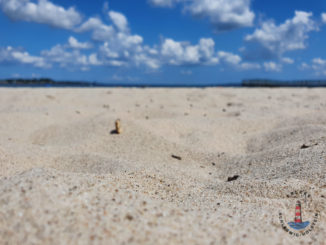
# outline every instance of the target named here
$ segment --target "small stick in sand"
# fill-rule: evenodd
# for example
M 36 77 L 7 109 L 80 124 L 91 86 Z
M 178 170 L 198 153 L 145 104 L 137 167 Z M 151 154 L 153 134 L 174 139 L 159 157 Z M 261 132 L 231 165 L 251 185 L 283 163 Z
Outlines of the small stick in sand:
M 117 119 L 115 122 L 115 129 L 117 134 L 121 134 L 122 132 L 121 124 L 120 119 Z
M 177 160 L 181 160 L 183 159 L 179 156 L 173 155 L 172 153 L 171 157 L 177 159 Z

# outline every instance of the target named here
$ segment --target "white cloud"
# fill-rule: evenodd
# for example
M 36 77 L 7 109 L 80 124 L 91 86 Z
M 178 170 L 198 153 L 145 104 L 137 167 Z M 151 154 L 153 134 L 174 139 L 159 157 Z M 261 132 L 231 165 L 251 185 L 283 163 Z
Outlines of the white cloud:
M 80 14 L 72 7 L 66 9 L 60 6 L 56 5 L 51 2 L 47 0 L 39 0 L 35 3 L 29 0 L 0 0 L 0 7 L 3 12 L 10 18 L 15 20 L 19 20 L 33 22 L 50 25 L 50 26 L 67 29 L 71 29 L 80 23 L 82 19 Z
M 116 81 L 125 81 L 134 82 L 139 81 L 139 78 L 131 76 L 122 76 L 115 74 L 114 74 L 111 79 L 111 80 Z
M 96 17 L 91 17 L 79 27 L 74 30 L 77 32 L 81 32 L 92 31 L 92 38 L 97 41 L 105 41 L 111 38 L 115 33 L 115 31 L 113 27 L 105 24 L 98 18 Z
M 280 72 L 282 70 L 282 66 L 281 65 L 274 62 L 264 62 L 264 64 L 263 64 L 266 71 L 273 72 Z
M 242 60 L 241 57 L 232 53 L 221 51 L 219 51 L 218 54 L 219 59 L 223 62 L 228 63 L 226 64 L 238 65 L 241 61 Z
M 95 17 L 90 17 L 88 20 L 83 23 L 81 23 L 83 24 L 74 30 L 77 32 L 83 32 L 90 31 L 94 29 L 98 28 L 103 25 L 102 21 L 99 18 Z
M 193 15 L 197 16 L 201 16 L 208 17 L 212 23 L 218 30 L 227 30 L 245 26 L 252 26 L 255 15 L 250 9 L 250 0 L 194 0 L 186 9 L 190 11 Z
M 323 59 L 319 57 L 318 57 L 311 60 L 310 64 L 306 63 L 307 62 L 302 62 L 299 68 L 302 70 L 311 70 L 315 72 L 315 75 L 320 76 L 326 76 L 326 59 Z
M 136 65 L 144 65 L 152 69 L 158 69 L 161 65 L 159 61 L 156 57 L 152 57 L 148 55 L 145 53 L 138 53 L 140 54 L 136 54 L 133 58 L 133 62 L 134 61 Z
M 141 49 L 140 45 L 143 43 L 143 39 L 141 36 L 137 35 L 133 35 L 122 33 L 118 33 L 114 41 L 119 42 L 120 45 L 125 48 L 130 48 L 134 47 L 137 49 Z
M 190 13 L 196 17 L 201 17 L 208 18 L 214 26 L 216 30 L 221 31 L 235 29 L 235 28 L 252 26 L 255 15 L 250 9 L 251 0 L 149 0 L 154 6 L 163 7 L 172 7 L 176 3 L 182 3 L 185 11 Z
M 216 65 L 218 64 L 231 67 L 238 70 L 246 70 L 259 69 L 262 67 L 256 63 L 243 62 L 242 59 L 239 55 L 229 52 L 221 51 L 215 52 L 215 44 L 213 40 L 209 38 L 202 38 L 197 45 L 192 45 L 187 42 L 179 42 L 172 39 L 165 39 L 162 44 L 160 48 L 160 56 L 157 57 L 161 62 L 163 64 L 178 66 L 201 65 Z
M 176 41 L 170 38 L 164 39 L 160 45 L 148 46 L 144 44 L 143 37 L 132 33 L 128 25 L 128 20 L 123 14 L 113 11 L 107 12 L 110 22 L 107 24 L 98 17 L 92 17 L 77 26 L 74 26 L 72 30 L 78 33 L 86 32 L 90 32 L 93 40 L 98 42 L 97 49 L 90 52 L 84 51 L 95 47 L 89 42 L 82 42 L 73 36 L 69 36 L 67 44 L 58 44 L 48 50 L 42 50 L 40 56 L 32 56 L 20 49 L 9 50 L 5 49 L 0 49 L 0 62 L 14 62 L 24 64 L 28 64 L 39 67 L 47 67 L 55 65 L 71 70 L 79 69 L 85 71 L 89 70 L 93 66 L 111 66 L 118 67 L 125 66 L 129 67 L 134 66 L 140 66 L 152 69 L 157 69 L 164 65 L 185 66 L 218 65 L 219 64 L 229 66 L 238 69 L 260 69 L 259 65 L 255 63 L 244 63 L 239 55 L 223 51 L 215 52 L 215 43 L 213 39 L 209 38 L 201 38 L 196 45 L 188 42 L 184 42 Z M 24 2 L 26 5 L 30 0 L 8 0 L 14 2 Z M 39 0 L 38 5 L 45 3 L 49 0 Z M 231 10 L 234 6 L 233 0 L 231 1 Z M 198 0 L 191 0 L 194 5 Z M 1 4 L 5 0 L 0 0 Z M 188 4 L 187 6 L 196 6 Z
M 77 32 L 84 32 L 91 31 L 92 33 L 92 38 L 97 41 L 107 41 L 115 39 L 119 33 L 125 33 L 125 35 L 129 34 L 128 19 L 121 13 L 113 11 L 109 11 L 108 14 L 112 23 L 112 25 L 108 25 L 102 22 L 102 20 L 97 17 L 92 17 L 83 23 L 77 28 L 75 28 L 76 33 Z
M 111 10 L 108 14 L 113 23 L 120 31 L 124 32 L 128 30 L 128 22 L 126 17 L 122 14 L 118 12 L 112 11 Z
M 272 21 L 263 22 L 261 28 L 255 30 L 253 34 L 245 36 L 245 40 L 252 45 L 249 49 L 244 49 L 244 54 L 247 59 L 273 59 L 277 58 L 280 59 L 285 52 L 296 50 L 305 49 L 307 44 L 305 42 L 308 37 L 309 32 L 318 30 L 316 23 L 311 19 L 312 13 L 308 12 L 299 11 L 295 11 L 295 16 L 291 19 L 286 20 L 283 24 L 277 25 Z
M 142 39 L 137 36 L 129 36 L 129 38 L 125 38 L 119 35 L 119 39 L 115 40 L 115 42 L 109 43 L 111 42 L 106 42 L 100 47 L 98 55 L 102 61 L 102 63 L 111 66 L 123 66 L 134 65 L 139 66 L 144 65 L 149 68 L 156 69 L 160 67 L 160 63 L 159 63 L 157 55 L 157 51 L 154 52 L 153 49 L 146 46 L 142 46 Z
M 212 56 L 214 56 L 215 48 L 215 43 L 213 39 L 209 38 L 202 38 L 199 40 L 199 44 L 198 46 L 199 50 L 203 57 L 206 57 L 207 59 L 211 59 L 212 64 L 213 63 L 217 63 L 218 61 L 213 59 L 216 59 Z
M 302 62 L 300 66 L 299 67 L 300 70 L 306 70 L 311 68 L 306 62 Z
M 32 56 L 27 52 L 20 48 L 14 48 L 10 46 L 6 47 L 0 47 L 0 63 L 5 64 L 23 64 L 30 65 L 41 68 L 46 68 L 50 67 L 50 65 L 46 63 L 46 61 L 41 57 L 36 56 Z
M 257 63 L 245 62 L 244 62 L 240 64 L 239 67 L 240 70 L 256 70 L 261 69 L 261 65 Z
M 109 66 L 128 66 L 133 65 L 150 67 L 148 68 L 156 69 L 160 67 L 160 63 L 157 58 L 158 50 L 144 45 L 142 36 L 135 34 L 131 34 L 128 24 L 127 18 L 122 14 L 111 10 L 108 14 L 113 25 L 104 24 L 99 18 L 90 18 L 78 28 L 75 30 L 78 32 L 92 31 L 92 38 L 97 41 L 103 41 L 103 44 L 99 48 L 97 55 L 97 63 Z M 94 61 L 94 56 L 92 56 L 92 61 Z
M 112 23 L 111 25 L 103 23 L 101 19 L 97 18 L 90 18 L 75 30 L 78 32 L 92 31 L 92 40 L 101 41 L 104 43 L 99 48 L 97 55 L 97 63 L 109 66 L 127 66 L 132 65 L 149 67 L 156 70 L 160 65 L 157 59 L 158 50 L 155 48 L 151 48 L 143 44 L 143 37 L 139 35 L 131 33 L 128 24 L 128 19 L 122 14 L 111 10 L 108 14 Z
M 110 11 L 109 16 L 112 21 L 113 25 L 108 25 L 104 23 L 98 18 L 90 18 L 79 27 L 75 29 L 77 32 L 81 32 L 92 31 L 92 38 L 97 41 L 102 41 L 108 46 L 115 51 L 111 51 L 117 53 L 123 50 L 134 48 L 132 47 L 140 49 L 143 41 L 142 37 L 138 35 L 132 35 L 129 30 L 127 18 L 122 14 L 114 11 Z
M 95 53 L 91 53 L 93 54 L 90 54 L 88 58 L 89 62 L 90 65 L 97 66 L 103 65 L 103 63 L 99 60 L 97 54 Z
M 157 67 L 153 63 L 149 61 L 152 55 L 147 51 L 150 50 L 143 45 L 143 38 L 138 35 L 132 35 L 120 32 L 115 35 L 109 40 L 99 47 L 99 55 L 107 64 L 115 66 L 119 66 L 126 65 L 130 63 L 133 63 L 137 65 L 144 65 L 152 67 Z
M 174 3 L 179 2 L 178 0 L 149 0 L 149 2 L 155 6 L 160 7 L 172 7 Z
M 312 59 L 310 64 L 306 63 L 307 62 L 302 62 L 299 68 L 302 70 L 311 70 L 315 72 L 315 75 L 319 76 L 324 75 L 322 76 L 326 76 L 326 59 L 323 59 L 319 57 Z
M 312 61 L 311 68 L 315 71 L 317 75 L 326 75 L 326 60 L 321 58 L 314 58 Z
M 322 13 L 321 16 L 323 24 L 324 23 L 326 23 L 326 13 Z
M 315 58 L 312 60 L 313 64 L 322 66 L 326 65 L 326 60 L 319 58 Z
M 113 11 L 109 11 L 108 15 L 112 23 L 107 25 L 99 17 L 92 17 L 81 24 L 81 15 L 73 8 L 65 9 L 59 6 L 53 4 L 47 0 L 39 0 L 36 4 L 28 0 L 0 0 L 0 6 L 6 14 L 10 15 L 12 18 L 48 24 L 54 26 L 68 29 L 72 29 L 76 32 L 85 32 L 90 31 L 93 40 L 104 42 L 100 47 L 97 53 L 93 53 L 89 55 L 82 54 L 80 50 L 93 48 L 91 44 L 87 42 L 80 42 L 73 36 L 69 37 L 68 44 L 62 45 L 59 44 L 48 50 L 41 51 L 42 59 L 52 64 L 58 64 L 62 67 L 70 68 L 80 66 L 82 70 L 87 69 L 87 66 L 104 65 L 113 66 L 144 65 L 153 68 L 159 68 L 159 62 L 153 57 L 159 53 L 156 49 L 147 47 L 143 45 L 143 40 L 142 36 L 130 34 L 127 18 L 123 14 Z M 33 62 L 28 60 L 29 56 L 16 57 L 21 58 L 25 62 Z M 108 10 L 107 1 L 103 6 L 103 10 Z M 71 48 L 75 50 L 67 50 Z
M 68 46 L 75 49 L 88 49 L 92 48 L 92 45 L 90 43 L 86 42 L 80 42 L 75 38 L 71 36 L 70 36 L 68 40 Z
M 294 60 L 288 57 L 283 57 L 282 60 L 283 63 L 289 64 L 293 64 L 294 62 Z
M 243 62 L 242 58 L 239 55 L 231 53 L 232 52 L 219 51 L 217 54 L 219 59 L 222 64 L 230 66 L 238 70 L 252 70 L 259 69 L 262 67 L 257 63 L 247 62 Z
M 184 52 L 184 50 L 183 46 L 181 42 L 177 42 L 171 39 L 166 39 L 163 44 L 162 47 L 162 55 L 169 57 L 182 57 Z M 174 61 L 173 63 L 175 63 Z
M 119 58 L 120 54 L 109 47 L 109 43 L 107 42 L 105 42 L 100 48 L 101 53 L 104 55 L 106 55 L 104 56 L 108 58 L 112 58 L 114 59 Z
M 48 50 L 44 50 L 41 52 L 41 56 L 50 63 L 55 63 L 61 65 L 59 66 L 65 68 L 69 69 L 78 68 L 82 68 L 87 66 L 90 65 L 89 61 L 87 56 L 81 53 L 80 52 L 79 50 L 75 49 L 71 51 L 67 51 L 65 47 L 61 45 L 57 45 Z
M 161 47 L 161 56 L 164 61 L 168 64 L 173 65 L 187 65 L 210 64 L 214 64 L 218 63 L 218 57 L 214 53 L 214 48 L 215 44 L 213 40 L 211 39 L 202 38 L 197 45 L 191 45 L 186 42 L 178 42 L 171 39 L 165 39 Z

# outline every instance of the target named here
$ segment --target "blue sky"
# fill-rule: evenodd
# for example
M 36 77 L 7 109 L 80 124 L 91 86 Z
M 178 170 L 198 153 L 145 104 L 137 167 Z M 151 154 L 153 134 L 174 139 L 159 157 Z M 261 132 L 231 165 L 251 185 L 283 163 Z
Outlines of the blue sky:
M 150 83 L 182 83 L 193 84 L 227 82 L 234 82 L 249 78 L 294 79 L 326 79 L 326 2 L 322 0 L 309 1 L 305 0 L 292 1 L 230 0 L 92 0 L 0 0 L 0 78 L 28 78 L 47 77 L 59 80 L 82 80 L 103 82 Z

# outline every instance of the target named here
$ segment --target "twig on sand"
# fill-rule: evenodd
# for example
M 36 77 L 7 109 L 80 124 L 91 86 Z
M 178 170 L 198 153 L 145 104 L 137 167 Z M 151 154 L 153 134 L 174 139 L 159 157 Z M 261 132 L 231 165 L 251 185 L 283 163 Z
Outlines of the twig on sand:
M 179 156 L 173 155 L 172 153 L 171 157 L 177 159 L 177 160 L 181 160 L 183 159 Z
M 315 143 L 310 145 L 304 144 L 300 147 L 300 149 L 304 149 L 314 146 L 318 145 L 318 143 Z

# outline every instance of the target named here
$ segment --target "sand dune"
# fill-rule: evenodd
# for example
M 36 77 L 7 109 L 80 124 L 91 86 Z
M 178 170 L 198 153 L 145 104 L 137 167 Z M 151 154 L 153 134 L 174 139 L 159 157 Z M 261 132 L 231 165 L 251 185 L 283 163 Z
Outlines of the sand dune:
M 220 88 L 198 89 L 0 89 L 0 244 L 326 244 L 326 89 L 248 89 Z M 302 200 L 303 218 L 312 222 L 315 212 L 320 216 L 312 233 L 297 238 L 282 230 L 279 215 L 281 211 L 289 222 L 294 218 L 295 206 L 298 199 Z M 116 118 L 121 118 L 123 131 L 121 135 L 111 134 Z

